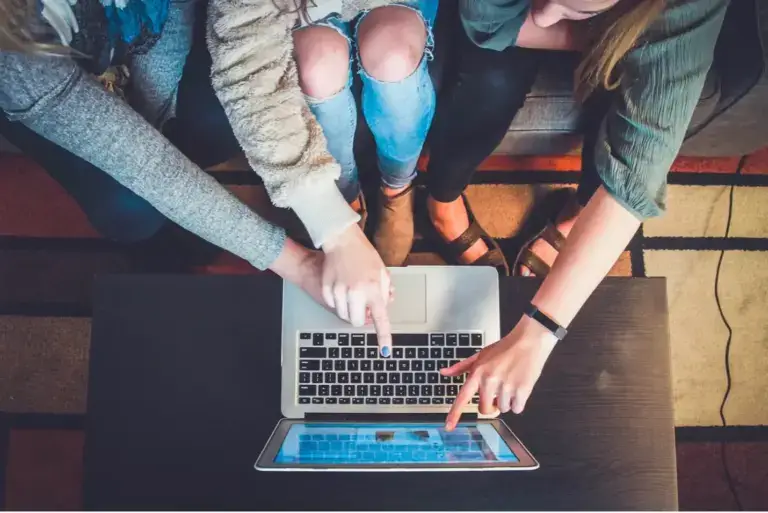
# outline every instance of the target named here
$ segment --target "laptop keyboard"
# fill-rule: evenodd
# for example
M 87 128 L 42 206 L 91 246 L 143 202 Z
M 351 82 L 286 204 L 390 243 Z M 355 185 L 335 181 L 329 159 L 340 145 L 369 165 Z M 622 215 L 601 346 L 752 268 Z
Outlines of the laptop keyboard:
M 393 334 L 392 357 L 384 358 L 379 356 L 377 335 L 373 334 L 300 332 L 299 340 L 298 404 L 351 405 L 452 405 L 466 376 L 449 377 L 440 375 L 439 371 L 475 354 L 483 348 L 483 336 L 479 333 Z M 479 399 L 476 395 L 472 400 L 476 405 Z

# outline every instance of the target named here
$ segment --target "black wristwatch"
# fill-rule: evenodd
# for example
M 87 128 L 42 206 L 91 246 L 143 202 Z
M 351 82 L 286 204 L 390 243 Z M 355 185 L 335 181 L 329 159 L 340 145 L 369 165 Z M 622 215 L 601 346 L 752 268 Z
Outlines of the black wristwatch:
M 563 340 L 567 333 L 566 329 L 541 311 L 533 304 L 529 304 L 525 312 L 526 315 L 535 320 L 549 331 L 553 333 L 558 340 Z

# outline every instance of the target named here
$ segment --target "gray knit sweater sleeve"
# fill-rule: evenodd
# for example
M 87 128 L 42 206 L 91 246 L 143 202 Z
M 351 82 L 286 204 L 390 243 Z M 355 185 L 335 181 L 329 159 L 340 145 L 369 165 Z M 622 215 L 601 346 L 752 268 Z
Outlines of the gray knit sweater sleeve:
M 37 133 L 106 172 L 138 195 L 144 198 L 169 219 L 206 240 L 243 258 L 259 269 L 268 268 L 281 252 L 285 241 L 285 232 L 261 218 L 186 158 L 157 131 L 120 99 L 107 92 L 71 60 L 63 58 L 35 57 L 0 51 L 0 106 L 12 120 L 19 121 Z
M 728 0 L 669 0 L 663 14 L 644 34 L 644 41 L 627 55 L 621 65 L 622 79 L 612 106 L 602 125 L 595 149 L 595 164 L 606 190 L 640 220 L 660 215 L 665 208 L 667 174 L 680 149 L 687 129 L 700 96 L 713 59 L 714 50 L 728 4 Z

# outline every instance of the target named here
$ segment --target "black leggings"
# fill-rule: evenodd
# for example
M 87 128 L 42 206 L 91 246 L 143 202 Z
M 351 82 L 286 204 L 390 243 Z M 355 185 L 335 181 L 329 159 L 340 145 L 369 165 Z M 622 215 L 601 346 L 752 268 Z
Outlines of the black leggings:
M 462 39 L 458 42 L 454 74 L 446 83 L 447 93 L 440 99 L 429 142 L 430 154 L 427 177 L 428 190 L 432 198 L 441 202 L 456 201 L 469 183 L 476 169 L 498 146 L 505 136 L 514 117 L 523 104 L 537 74 L 542 51 L 513 47 L 498 51 L 477 47 L 465 34 L 463 27 L 458 27 L 455 34 Z M 583 127 L 585 133 L 582 174 L 578 193 L 579 201 L 584 205 L 601 184 L 592 157 L 598 129 L 605 112 L 607 98 L 603 95 L 596 95 L 585 108 Z

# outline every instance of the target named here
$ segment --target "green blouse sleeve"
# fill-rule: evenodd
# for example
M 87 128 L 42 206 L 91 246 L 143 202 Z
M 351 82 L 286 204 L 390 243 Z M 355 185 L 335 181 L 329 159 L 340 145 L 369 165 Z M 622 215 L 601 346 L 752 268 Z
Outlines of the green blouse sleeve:
M 667 174 L 681 146 L 713 59 L 713 53 L 729 0 L 671 0 L 662 15 L 644 34 L 641 44 L 629 53 L 622 62 L 623 77 L 608 114 L 602 124 L 595 148 L 595 166 L 607 191 L 638 218 L 642 220 L 662 214 L 665 209 L 666 185 Z
M 521 28 L 527 17 L 530 6 L 530 0 L 459 0 L 459 11 L 462 24 L 468 37 L 479 47 L 500 51 L 515 45 Z

